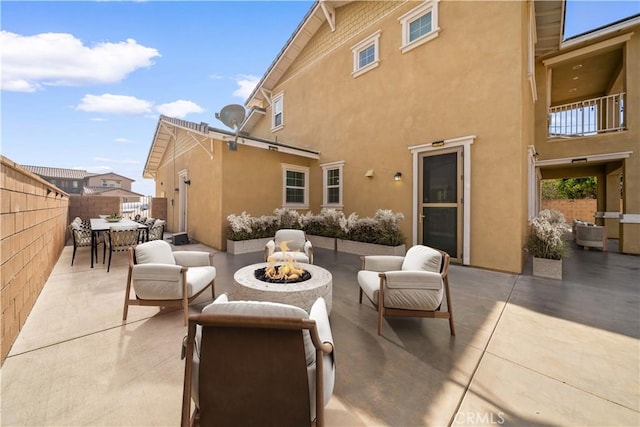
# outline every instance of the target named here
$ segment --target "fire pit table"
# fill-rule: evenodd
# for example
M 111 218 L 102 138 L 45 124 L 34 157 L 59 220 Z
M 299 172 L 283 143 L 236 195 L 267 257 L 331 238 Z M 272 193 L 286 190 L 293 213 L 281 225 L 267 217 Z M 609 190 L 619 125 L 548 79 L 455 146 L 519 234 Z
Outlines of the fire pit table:
M 332 274 L 324 268 L 311 264 L 299 264 L 302 268 L 311 274 L 311 278 L 305 281 L 288 283 L 272 283 L 263 281 L 255 277 L 256 270 L 267 267 L 267 263 L 259 263 L 244 267 L 234 273 L 233 300 L 269 301 L 293 305 L 301 308 L 308 312 L 317 298 L 324 297 L 329 314 L 331 312 L 332 304 Z

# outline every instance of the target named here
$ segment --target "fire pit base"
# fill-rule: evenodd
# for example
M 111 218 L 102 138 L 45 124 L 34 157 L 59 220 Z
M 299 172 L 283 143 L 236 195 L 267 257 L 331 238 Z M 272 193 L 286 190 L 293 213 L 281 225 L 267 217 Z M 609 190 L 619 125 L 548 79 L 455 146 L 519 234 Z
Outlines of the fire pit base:
M 303 264 L 303 268 L 311 274 L 311 278 L 303 282 L 283 284 L 263 282 L 255 277 L 255 270 L 266 267 L 267 263 L 258 263 L 241 268 L 234 275 L 233 293 L 231 296 L 233 300 L 271 301 L 293 305 L 301 308 L 308 312 L 317 298 L 321 297 L 325 299 L 328 312 L 331 313 L 332 301 L 332 277 L 330 272 L 323 268 L 312 264 Z

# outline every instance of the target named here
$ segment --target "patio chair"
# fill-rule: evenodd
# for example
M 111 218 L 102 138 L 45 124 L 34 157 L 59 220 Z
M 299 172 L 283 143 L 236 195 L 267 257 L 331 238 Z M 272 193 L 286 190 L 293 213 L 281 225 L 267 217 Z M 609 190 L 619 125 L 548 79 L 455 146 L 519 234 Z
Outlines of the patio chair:
M 186 356 L 182 411 L 182 426 L 195 425 L 237 426 L 264 425 L 283 426 L 324 425 L 324 408 L 333 392 L 335 373 L 333 340 L 324 298 L 317 299 L 309 313 L 295 306 L 270 302 L 228 301 L 226 294 L 222 294 L 199 314 L 190 316 L 186 347 Z M 195 410 L 191 416 L 191 399 L 195 402 Z
M 297 262 L 313 264 L 313 248 L 311 242 L 307 240 L 304 231 L 295 229 L 281 229 L 275 232 L 274 239 L 268 241 L 265 247 L 265 261 L 284 261 L 288 259 L 292 259 Z M 286 246 L 287 250 L 282 252 L 282 246 L 283 242 Z
M 180 251 L 172 252 L 170 244 L 162 240 L 156 240 L 137 245 L 129 249 L 129 267 L 124 304 L 123 320 L 127 319 L 129 305 L 155 306 L 166 307 L 179 307 L 183 309 L 185 327 L 188 321 L 188 305 L 211 285 L 212 298 L 215 297 L 214 281 L 216 276 L 216 268 L 212 266 L 212 253 L 201 251 Z M 131 287 L 133 287 L 135 299 L 131 298 Z
M 106 243 L 103 253 L 103 265 L 104 263 L 104 252 L 108 247 L 109 255 L 107 272 L 109 272 L 113 252 L 126 252 L 130 247 L 135 246 L 138 242 L 140 233 L 138 225 L 132 226 L 111 226 L 107 234 Z
M 448 278 L 449 255 L 443 251 L 420 245 L 416 245 L 409 249 L 404 257 L 398 256 L 362 256 L 362 269 L 358 273 L 357 277 L 360 288 L 359 293 L 359 302 L 362 303 L 363 292 L 376 308 L 378 312 L 377 333 L 381 335 L 383 316 L 442 318 L 449 319 L 449 323 L 451 335 L 455 336 L 452 307 Z M 446 311 L 442 311 L 443 291 L 446 298 Z
M 158 240 L 162 240 L 163 238 L 166 221 L 162 220 L 156 220 L 154 224 L 148 229 L 147 234 L 147 241 Z
M 69 225 L 69 229 L 73 240 L 73 252 L 71 266 L 73 266 L 74 261 L 77 249 L 80 247 L 91 247 L 91 230 L 85 228 L 82 224 L 80 218 L 76 219 Z M 103 240 L 96 240 L 95 245 L 91 250 L 92 253 L 91 256 L 95 256 L 96 262 L 98 257 L 97 247 L 99 243 L 104 243 Z

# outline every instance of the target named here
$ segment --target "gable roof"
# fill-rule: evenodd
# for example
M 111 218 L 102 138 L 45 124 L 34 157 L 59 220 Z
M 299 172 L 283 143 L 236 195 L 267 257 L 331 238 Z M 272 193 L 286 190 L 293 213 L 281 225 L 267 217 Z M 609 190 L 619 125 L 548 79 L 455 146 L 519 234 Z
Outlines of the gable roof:
M 83 194 L 99 194 L 106 193 L 114 191 L 117 191 L 121 193 L 125 193 L 129 195 L 143 197 L 145 195 L 121 188 L 113 187 L 105 187 L 87 186 L 83 186 Z
M 318 0 L 310 9 L 265 73 L 245 102 L 245 105 L 250 108 L 259 107 L 261 102 L 265 97 L 263 91 L 271 91 L 277 84 L 286 71 L 307 44 L 323 23 L 328 21 L 333 29 L 335 26 L 335 9 L 351 2 L 351 1 Z
M 197 123 L 161 115 L 159 118 L 154 136 L 143 171 L 143 177 L 153 179 L 168 146 L 171 140 L 174 136 L 173 131 L 180 129 L 185 130 L 192 134 L 198 135 L 207 139 L 223 141 L 232 141 L 237 135 L 233 132 L 212 127 L 205 122 Z M 238 138 L 238 144 L 262 149 L 273 150 L 306 158 L 319 159 L 319 152 L 309 149 L 281 143 L 276 140 L 270 140 L 251 136 L 241 133 Z M 212 157 L 213 153 L 196 138 L 193 139 Z
M 108 173 L 104 173 L 96 174 L 98 173 L 89 174 L 92 178 L 97 177 L 106 176 L 108 175 L 120 177 L 132 182 L 134 182 L 136 181 L 128 177 L 112 172 L 106 172 Z

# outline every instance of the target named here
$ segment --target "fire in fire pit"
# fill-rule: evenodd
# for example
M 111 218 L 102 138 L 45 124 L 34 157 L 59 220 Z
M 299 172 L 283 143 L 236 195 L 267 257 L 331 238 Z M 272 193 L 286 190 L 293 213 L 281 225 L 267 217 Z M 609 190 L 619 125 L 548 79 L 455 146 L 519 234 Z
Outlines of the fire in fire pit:
M 311 274 L 296 263 L 294 257 L 289 255 L 290 256 L 285 256 L 284 262 L 278 264 L 272 259 L 270 259 L 266 267 L 255 270 L 255 277 L 259 280 L 271 283 L 294 283 L 306 281 L 311 278 Z M 287 242 L 282 242 L 279 246 L 282 253 L 286 254 L 288 251 Z

